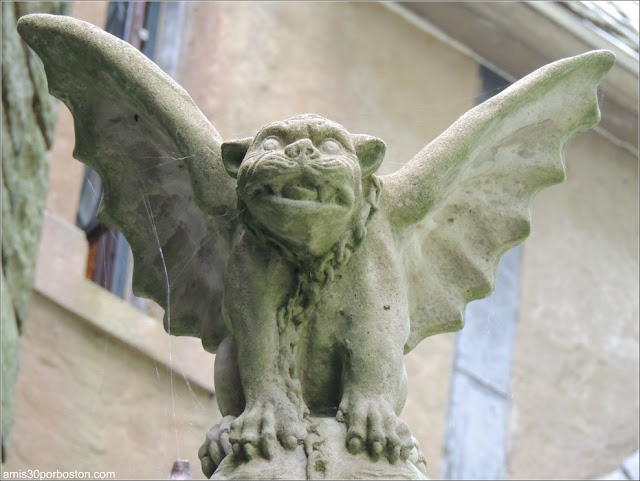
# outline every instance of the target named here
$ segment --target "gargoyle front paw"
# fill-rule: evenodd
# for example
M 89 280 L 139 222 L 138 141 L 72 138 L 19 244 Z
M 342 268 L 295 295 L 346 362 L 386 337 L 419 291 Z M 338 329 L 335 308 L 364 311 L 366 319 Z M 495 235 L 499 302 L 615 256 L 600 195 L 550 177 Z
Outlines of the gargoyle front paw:
M 397 417 L 389 402 L 379 396 L 369 397 L 344 395 L 336 417 L 339 422 L 345 422 L 348 430 L 346 440 L 348 451 L 355 455 L 366 449 L 371 457 L 375 459 L 382 457 L 387 458 L 389 462 L 393 463 L 399 459 L 407 460 L 416 444 L 410 433 L 408 426 Z
M 212 427 L 208 432 L 205 440 L 198 452 L 201 463 L 202 470 L 207 478 L 211 477 L 224 458 L 232 452 L 232 447 L 229 438 L 230 425 L 235 418 L 234 416 L 225 416 L 220 423 Z
M 269 400 L 255 403 L 252 407 L 247 407 L 243 413 L 232 424 L 229 438 L 235 455 L 248 460 L 261 456 L 269 460 L 274 456 L 277 441 L 288 450 L 294 450 L 299 444 L 303 443 L 307 433 L 306 422 L 298 416 L 297 408 L 287 400 L 281 400 L 275 401 Z

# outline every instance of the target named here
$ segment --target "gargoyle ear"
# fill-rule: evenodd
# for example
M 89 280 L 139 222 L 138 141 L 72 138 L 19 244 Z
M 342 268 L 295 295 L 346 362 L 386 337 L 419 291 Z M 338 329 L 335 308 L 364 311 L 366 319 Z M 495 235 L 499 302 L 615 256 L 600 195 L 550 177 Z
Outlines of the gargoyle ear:
M 386 149 L 385 143 L 380 139 L 368 135 L 360 134 L 352 134 L 352 138 L 356 152 L 358 158 L 361 166 L 362 176 L 364 178 L 374 173 L 379 167 L 384 157 Z
M 230 176 L 237 179 L 237 175 L 240 165 L 253 141 L 253 137 L 243 138 L 243 139 L 227 141 L 222 143 L 221 148 L 222 158 L 225 169 Z

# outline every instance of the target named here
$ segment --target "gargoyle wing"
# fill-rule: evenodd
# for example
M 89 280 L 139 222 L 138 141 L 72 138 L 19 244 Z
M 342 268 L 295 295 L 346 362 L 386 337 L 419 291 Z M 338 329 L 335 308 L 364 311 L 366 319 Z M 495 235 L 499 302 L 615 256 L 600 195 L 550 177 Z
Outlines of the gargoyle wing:
M 220 154 L 221 138 L 184 90 L 135 48 L 92 25 L 69 17 L 36 14 L 22 17 L 18 24 L 18 32 L 43 60 L 51 93 L 67 105 L 74 117 L 76 142 L 74 157 L 95 169 L 103 179 L 104 191 L 100 215 L 104 221 L 120 229 L 131 245 L 135 262 L 133 285 L 135 294 L 153 299 L 165 308 L 165 327 L 170 334 L 201 337 L 205 346 L 213 352 L 227 331 L 221 316 L 222 281 L 232 226 L 237 212 L 234 180 L 225 173 Z
M 382 177 L 383 189 L 381 208 L 394 227 L 405 273 L 410 310 L 411 328 L 404 352 L 410 351 L 424 338 L 434 334 L 458 330 L 463 327 L 465 306 L 470 301 L 488 296 L 493 290 L 498 261 L 505 251 L 521 242 L 528 236 L 530 228 L 530 206 L 535 192 L 564 180 L 563 147 L 570 137 L 595 125 L 600 117 L 597 99 L 597 84 L 614 63 L 614 55 L 607 51 L 595 51 L 552 63 L 532 73 L 504 91 L 468 112 L 394 174 Z

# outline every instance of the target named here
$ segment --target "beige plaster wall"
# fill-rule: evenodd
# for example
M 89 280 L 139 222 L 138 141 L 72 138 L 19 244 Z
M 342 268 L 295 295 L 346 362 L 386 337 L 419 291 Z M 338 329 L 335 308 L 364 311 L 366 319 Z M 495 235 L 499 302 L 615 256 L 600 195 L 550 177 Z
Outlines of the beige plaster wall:
M 188 385 L 178 371 L 170 372 L 166 365 L 157 362 L 107 333 L 103 332 L 41 294 L 35 294 L 26 330 L 23 335 L 20 371 L 16 392 L 15 422 L 7 461 L 3 466 L 3 472 L 16 470 L 114 472 L 117 479 L 168 479 L 174 459 L 189 459 L 195 479 L 204 479 L 197 453 L 207 431 L 220 417 L 212 399 L 212 394 L 195 383 Z
M 422 32 L 375 2 L 196 2 L 187 6 L 191 35 L 182 48 L 181 63 L 176 78 L 226 140 L 254 135 L 266 123 L 311 111 L 335 120 L 352 132 L 378 136 L 387 143 L 387 152 L 381 173 L 393 172 L 471 107 L 480 84 L 475 62 L 448 45 Z
M 622 460 L 638 449 L 639 369 L 638 342 L 638 157 L 616 146 L 593 130 L 575 139 L 566 150 L 567 179 L 564 183 L 541 192 L 534 203 L 531 235 L 524 245 L 519 321 L 514 348 L 509 471 L 510 479 L 594 479 L 616 469 Z

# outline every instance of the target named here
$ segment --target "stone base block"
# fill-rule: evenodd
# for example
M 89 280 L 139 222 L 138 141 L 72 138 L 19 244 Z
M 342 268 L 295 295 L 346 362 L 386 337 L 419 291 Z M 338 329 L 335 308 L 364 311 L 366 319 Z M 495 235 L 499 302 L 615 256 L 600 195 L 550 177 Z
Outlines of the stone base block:
M 426 479 L 426 467 L 419 452 L 416 448 L 408 461 L 399 460 L 392 464 L 385 458 L 374 460 L 366 453 L 354 455 L 346 450 L 346 426 L 332 418 L 311 418 L 313 429 L 304 446 L 299 446 L 295 451 L 287 451 L 281 447 L 275 453 L 272 460 L 268 461 L 262 458 L 257 458 L 250 461 L 240 460 L 233 453 L 226 457 L 210 479 L 220 480 L 243 479 L 271 479 L 275 480 L 284 479 L 389 479 Z

